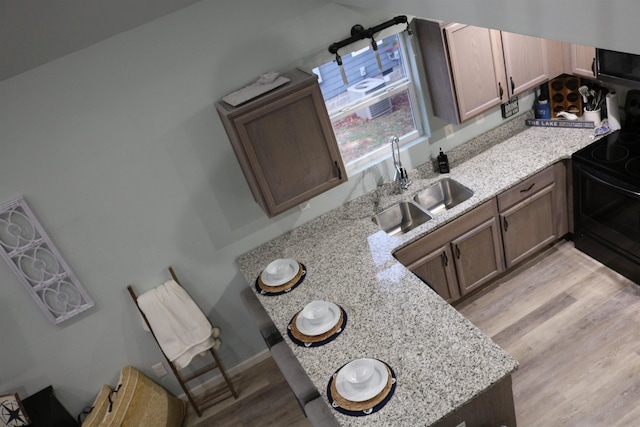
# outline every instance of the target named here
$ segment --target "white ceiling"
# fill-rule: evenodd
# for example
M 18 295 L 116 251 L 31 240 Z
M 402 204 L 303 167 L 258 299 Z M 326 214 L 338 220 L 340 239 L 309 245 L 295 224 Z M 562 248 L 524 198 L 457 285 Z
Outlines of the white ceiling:
M 0 80 L 3 80 L 85 47 L 193 4 L 201 0 L 0 0 Z

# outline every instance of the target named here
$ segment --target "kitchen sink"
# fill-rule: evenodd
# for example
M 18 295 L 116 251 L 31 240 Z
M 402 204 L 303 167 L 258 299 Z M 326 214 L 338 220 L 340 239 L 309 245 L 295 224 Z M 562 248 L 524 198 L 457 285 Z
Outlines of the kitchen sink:
M 433 215 L 437 215 L 440 213 L 450 209 L 468 199 L 473 195 L 473 191 L 454 180 L 450 178 L 445 178 L 438 181 L 419 193 L 414 197 L 414 201 Z
M 403 201 L 391 207 L 376 215 L 372 219 L 377 225 L 389 235 L 396 235 L 403 234 L 410 231 L 434 217 L 412 201 Z

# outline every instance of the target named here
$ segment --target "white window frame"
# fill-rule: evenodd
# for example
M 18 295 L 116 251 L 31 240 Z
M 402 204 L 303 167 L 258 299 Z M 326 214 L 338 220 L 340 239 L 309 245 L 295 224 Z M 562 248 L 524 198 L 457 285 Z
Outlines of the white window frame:
M 388 135 L 388 137 L 396 136 L 400 138 L 399 145 L 400 147 L 419 140 L 425 133 L 423 122 L 423 103 L 418 100 L 415 82 L 418 78 L 412 63 L 413 59 L 409 56 L 404 33 L 399 33 L 398 38 L 402 52 L 404 63 L 406 78 L 392 83 L 364 97 L 346 105 L 337 110 L 329 111 L 331 122 L 337 121 L 358 111 L 397 94 L 408 89 L 415 127 L 414 131 L 404 135 Z M 366 155 L 345 165 L 347 175 L 352 176 L 390 157 L 391 153 L 390 148 L 385 145 L 370 152 Z

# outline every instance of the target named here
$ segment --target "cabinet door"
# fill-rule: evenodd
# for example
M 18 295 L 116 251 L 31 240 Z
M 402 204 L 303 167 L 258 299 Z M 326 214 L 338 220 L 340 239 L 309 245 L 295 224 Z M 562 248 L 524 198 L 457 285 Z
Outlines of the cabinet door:
M 497 218 L 492 217 L 451 242 L 460 290 L 463 295 L 489 281 L 505 270 Z
M 237 107 L 232 107 L 221 102 L 216 105 L 237 157 L 256 201 L 270 217 L 283 212 L 347 180 L 342 160 L 316 76 L 297 70 L 285 74 L 291 81 L 280 88 Z
M 504 271 L 504 256 L 500 236 L 496 198 L 493 198 L 429 234 L 395 252 L 394 256 L 404 265 L 426 282 L 447 301 L 454 302 L 461 296 L 489 281 Z
M 557 228 L 554 223 L 554 192 L 555 184 L 551 184 L 533 195 L 500 214 L 506 266 L 508 269 L 539 249 L 552 242 L 558 238 L 555 231 Z
M 508 97 L 504 70 L 501 40 L 499 31 L 462 24 L 449 24 L 444 29 L 448 46 L 450 63 L 457 98 L 460 121 L 464 121 L 506 101 Z
M 565 43 L 553 40 L 543 39 L 544 54 L 546 58 L 546 62 L 547 68 L 546 72 L 548 79 L 553 79 L 565 73 L 565 62 L 564 58 L 565 54 Z
M 406 266 L 410 270 L 428 285 L 445 300 L 450 303 L 455 301 L 460 297 L 460 293 L 455 275 L 455 270 L 450 245 L 446 244 L 412 263 Z
M 571 74 L 591 79 L 595 79 L 595 57 L 596 55 L 594 47 L 574 44 L 570 44 L 570 68 L 567 72 Z
M 513 96 L 543 83 L 548 80 L 547 61 L 545 50 L 544 39 L 506 32 L 502 32 L 502 39 L 506 72 L 507 76 L 507 82 L 509 89 L 509 96 Z

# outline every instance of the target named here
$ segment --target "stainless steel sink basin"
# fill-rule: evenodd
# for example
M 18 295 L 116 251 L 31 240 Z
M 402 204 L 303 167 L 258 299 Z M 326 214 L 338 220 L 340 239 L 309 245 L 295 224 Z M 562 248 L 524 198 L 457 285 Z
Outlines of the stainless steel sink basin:
M 395 205 L 376 215 L 372 218 L 375 223 L 389 235 L 394 235 L 403 234 L 411 230 L 433 218 L 434 217 L 411 201 L 404 201 Z
M 444 178 L 422 191 L 414 197 L 414 201 L 432 214 L 436 215 L 457 205 L 468 199 L 473 195 L 473 191 L 454 180 L 450 178 Z

